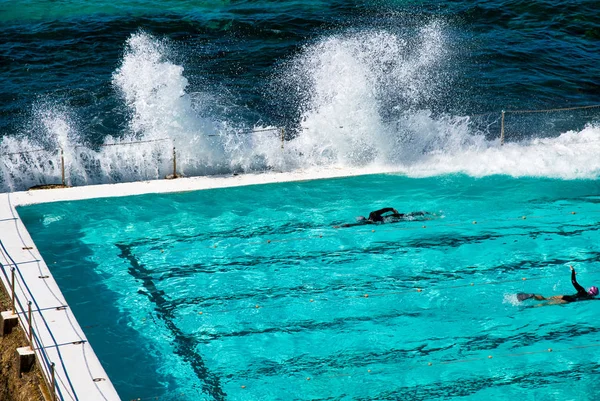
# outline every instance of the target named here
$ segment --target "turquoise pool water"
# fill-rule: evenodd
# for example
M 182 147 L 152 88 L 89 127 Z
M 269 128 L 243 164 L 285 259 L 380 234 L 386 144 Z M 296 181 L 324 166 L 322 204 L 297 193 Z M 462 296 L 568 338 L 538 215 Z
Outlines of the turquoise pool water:
M 371 176 L 168 194 L 43 204 L 18 208 L 21 216 L 122 399 L 197 400 L 475 400 L 498 399 L 540 400 L 579 400 L 599 397 L 600 337 L 597 319 L 600 303 L 586 302 L 536 308 L 534 302 L 516 303 L 514 293 L 572 294 L 568 265 L 576 267 L 579 281 L 584 287 L 600 284 L 599 242 L 600 184 L 593 180 L 516 179 L 499 175 L 478 179 L 457 175 L 417 179 L 391 175 Z M 336 229 L 331 227 L 387 205 L 402 211 L 425 210 L 436 214 L 429 220 Z

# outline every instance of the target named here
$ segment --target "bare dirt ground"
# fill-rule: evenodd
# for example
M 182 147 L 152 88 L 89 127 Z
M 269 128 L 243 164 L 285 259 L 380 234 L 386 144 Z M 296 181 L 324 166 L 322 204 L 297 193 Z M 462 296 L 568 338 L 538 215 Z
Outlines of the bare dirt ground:
M 37 364 L 30 373 L 25 373 L 19 378 L 17 370 L 17 363 L 16 348 L 28 345 L 27 336 L 20 327 L 13 329 L 12 333 L 4 337 L 0 337 L 0 401 L 45 401 L 44 393 L 48 394 L 43 379 Z M 0 283 L 0 310 L 4 311 L 11 309 L 10 299 L 7 295 L 2 285 Z

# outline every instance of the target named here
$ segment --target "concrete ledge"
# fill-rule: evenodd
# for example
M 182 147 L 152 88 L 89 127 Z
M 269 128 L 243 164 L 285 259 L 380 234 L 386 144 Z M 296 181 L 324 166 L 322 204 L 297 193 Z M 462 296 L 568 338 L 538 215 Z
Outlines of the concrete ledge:
M 14 201 L 12 193 L 1 193 L 0 198 L 0 216 L 9 216 L 0 228 L 0 239 L 6 248 L 7 254 L 0 251 L 0 262 L 5 270 L 13 267 L 13 259 L 20 273 L 16 275 L 18 282 L 24 281 L 27 285 L 17 285 L 15 289 L 15 297 L 25 308 L 26 314 L 28 302 L 34 300 L 31 317 L 35 328 L 36 343 L 33 352 L 29 347 L 25 347 L 18 352 L 15 364 L 19 364 L 18 373 L 26 372 L 30 367 L 32 355 L 39 362 L 40 370 L 46 380 L 50 380 L 49 362 L 55 364 L 56 391 L 63 395 L 65 400 L 106 401 L 119 401 L 120 398 L 96 356 L 63 296 L 48 267 L 39 252 L 16 210 L 19 203 Z M 12 285 L 4 274 L 0 274 L 0 281 L 7 293 Z M 26 334 L 28 331 L 28 322 L 19 319 L 19 324 Z M 100 383 L 93 381 L 99 377 L 108 379 Z M 65 191 L 69 189 L 57 189 L 53 190 L 40 190 L 40 192 L 53 191 Z M 16 346 L 10 352 L 15 353 Z
M 317 168 L 276 173 L 263 173 L 217 176 L 209 176 L 121 183 L 75 187 L 16 192 L 10 194 L 14 206 L 42 203 L 100 198 L 139 195 L 153 193 L 168 193 L 256 185 L 338 178 L 366 175 L 394 173 L 400 173 L 397 167 L 382 166 L 378 167 L 358 168 L 335 167 Z M 0 216 L 6 218 L 16 217 L 11 212 L 0 210 Z

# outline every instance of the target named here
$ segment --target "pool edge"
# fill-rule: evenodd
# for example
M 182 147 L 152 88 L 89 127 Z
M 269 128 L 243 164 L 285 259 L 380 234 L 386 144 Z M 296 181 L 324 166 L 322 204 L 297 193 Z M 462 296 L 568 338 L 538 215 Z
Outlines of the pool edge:
M 64 400 L 117 401 L 121 400 L 65 299 L 59 287 L 33 241 L 16 210 L 18 203 L 14 202 L 10 193 L 2 193 L 0 197 L 0 240 L 4 246 L 0 261 L 5 269 L 15 265 L 18 273 L 15 288 L 15 299 L 23 305 L 33 302 L 31 317 L 35 335 L 41 347 L 33 346 L 36 357 L 47 380 L 50 380 L 50 372 L 44 368 L 52 362 L 55 366 L 56 387 Z M 11 294 L 11 284 L 3 274 L 1 280 L 7 292 Z M 26 334 L 29 330 L 26 324 L 27 316 L 21 316 L 19 323 Z
M 104 184 L 76 187 L 45 189 L 23 191 L 10 193 L 14 207 L 42 203 L 112 197 L 130 196 L 154 193 L 170 193 L 234 187 L 327 179 L 379 174 L 400 173 L 398 169 L 393 167 L 359 168 L 345 168 L 329 167 L 327 168 L 315 168 L 285 172 L 262 173 L 210 176 L 187 177 L 167 180 L 154 180 L 125 183 Z M 4 217 L 0 213 L 0 220 Z

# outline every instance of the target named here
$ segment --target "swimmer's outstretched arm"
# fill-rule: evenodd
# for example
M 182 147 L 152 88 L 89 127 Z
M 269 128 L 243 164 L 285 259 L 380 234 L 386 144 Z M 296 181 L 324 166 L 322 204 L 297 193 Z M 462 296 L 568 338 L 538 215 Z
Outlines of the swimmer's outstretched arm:
M 587 295 L 587 293 L 585 289 L 577 282 L 576 278 L 576 274 L 575 269 L 571 266 L 570 265 L 571 273 L 571 280 L 573 287 L 577 290 L 578 294 L 582 294 Z
M 377 223 L 368 220 L 365 220 L 354 223 L 346 223 L 338 225 L 333 226 L 333 228 L 345 228 L 349 227 L 366 225 L 371 224 L 375 224 Z
M 337 225 L 333 226 L 333 228 L 343 228 L 355 226 L 364 224 L 362 223 L 343 223 L 345 224 Z
M 388 212 L 393 212 L 394 214 L 398 214 L 398 212 L 396 209 L 392 208 L 384 208 L 372 212 L 371 211 L 370 216 L 375 216 L 380 217 L 384 214 Z

